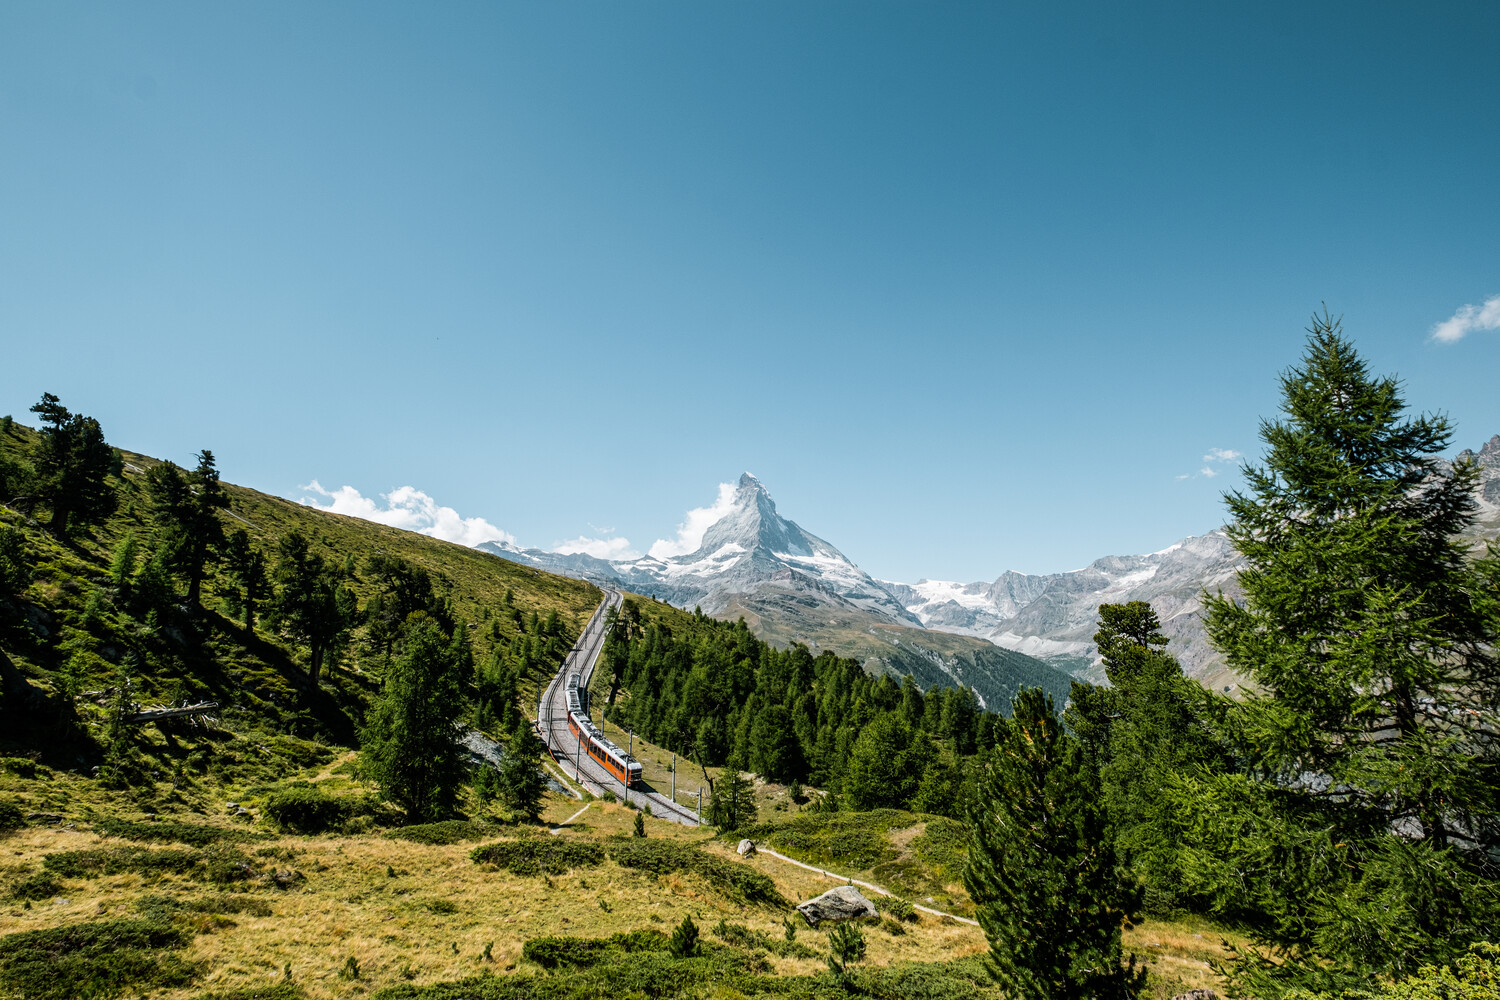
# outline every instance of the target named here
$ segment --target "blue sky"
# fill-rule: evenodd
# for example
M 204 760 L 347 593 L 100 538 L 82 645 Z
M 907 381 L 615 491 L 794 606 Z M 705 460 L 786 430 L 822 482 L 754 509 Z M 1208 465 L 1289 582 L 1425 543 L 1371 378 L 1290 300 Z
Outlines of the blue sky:
M 1297 359 L 1310 313 L 1326 301 L 1377 371 L 1399 373 L 1414 409 L 1447 411 L 1470 448 L 1500 431 L 1500 6 L 1371 4 L 601 3 L 125 5 L 36 2 L 0 6 L 0 410 L 22 417 L 44 390 L 99 418 L 115 444 L 182 462 L 211 447 L 228 479 L 298 499 L 315 481 L 351 510 L 405 487 L 388 519 L 472 539 L 491 526 L 533 546 L 589 537 L 644 552 L 747 468 L 764 481 L 785 513 L 882 578 L 990 579 L 1004 570 L 1068 570 L 1104 554 L 1149 551 L 1218 525 L 1236 464 L 1204 456 L 1258 453 L 1257 422 L 1276 411 L 1276 374 Z

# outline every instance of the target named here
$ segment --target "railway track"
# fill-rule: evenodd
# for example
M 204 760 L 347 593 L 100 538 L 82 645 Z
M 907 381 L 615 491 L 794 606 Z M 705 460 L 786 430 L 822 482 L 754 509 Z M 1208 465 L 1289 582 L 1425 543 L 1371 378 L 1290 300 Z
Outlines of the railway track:
M 589 621 L 558 672 L 541 694 L 538 704 L 537 730 L 555 761 L 585 789 L 600 797 L 608 791 L 635 808 L 649 807 L 653 816 L 691 826 L 699 825 L 697 813 L 658 792 L 630 789 L 590 757 L 570 730 L 567 722 L 566 679 L 569 673 L 579 673 L 586 688 L 603 649 L 605 637 L 605 619 L 610 609 L 618 607 L 622 598 L 618 591 L 608 590 L 603 601 Z

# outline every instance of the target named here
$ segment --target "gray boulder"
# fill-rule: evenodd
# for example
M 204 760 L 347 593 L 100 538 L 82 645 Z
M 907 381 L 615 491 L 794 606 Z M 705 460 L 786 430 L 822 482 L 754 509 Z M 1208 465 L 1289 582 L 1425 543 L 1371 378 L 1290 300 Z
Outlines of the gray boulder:
M 817 927 L 819 923 L 826 921 L 843 921 L 878 916 L 874 904 L 850 884 L 832 889 L 822 895 L 798 905 L 797 909 L 807 921 L 810 927 Z
M 1198 988 L 1187 992 L 1175 995 L 1171 1000 L 1219 1000 L 1219 996 L 1214 990 L 1206 988 Z
M 752 840 L 746 839 L 742 839 L 739 843 L 737 849 L 739 855 L 747 857 L 756 854 L 756 848 Z

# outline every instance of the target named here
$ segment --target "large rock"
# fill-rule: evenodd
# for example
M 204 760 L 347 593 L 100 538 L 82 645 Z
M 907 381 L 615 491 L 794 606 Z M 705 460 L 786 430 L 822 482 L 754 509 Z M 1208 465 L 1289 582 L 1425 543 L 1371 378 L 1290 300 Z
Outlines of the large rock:
M 1214 990 L 1206 988 L 1200 988 L 1191 990 L 1187 992 L 1175 995 L 1171 1000 L 1219 1000 L 1219 996 Z
M 742 856 L 750 856 L 756 854 L 756 848 L 752 840 L 746 839 L 742 839 L 739 843 L 737 849 L 738 854 Z
M 826 921 L 844 921 L 866 917 L 874 917 L 878 915 L 874 904 L 851 885 L 834 888 L 822 895 L 798 905 L 797 909 L 812 927 L 817 927 L 819 923 Z

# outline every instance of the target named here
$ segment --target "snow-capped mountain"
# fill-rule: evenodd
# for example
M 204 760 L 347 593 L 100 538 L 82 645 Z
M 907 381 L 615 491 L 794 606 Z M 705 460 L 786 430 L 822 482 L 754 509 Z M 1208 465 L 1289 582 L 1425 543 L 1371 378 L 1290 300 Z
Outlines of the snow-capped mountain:
M 1079 570 L 1052 574 L 1005 573 L 992 582 L 967 584 L 924 580 L 916 584 L 884 583 L 926 627 L 982 637 L 1000 646 L 1036 657 L 1064 670 L 1092 677 L 1098 673 L 1092 637 L 1097 628 L 1098 605 L 1142 600 L 1151 602 L 1172 641 L 1170 647 L 1188 674 L 1210 682 L 1218 681 L 1218 660 L 1202 633 L 1200 596 L 1206 590 L 1238 595 L 1236 574 L 1242 563 L 1222 530 L 1185 539 L 1149 555 L 1104 557 Z
M 1096 680 L 1101 674 L 1093 641 L 1099 603 L 1151 602 L 1171 640 L 1169 647 L 1189 675 L 1213 685 L 1231 680 L 1202 631 L 1201 595 L 1205 591 L 1239 597 L 1237 574 L 1244 564 L 1222 530 L 1185 539 L 1149 555 L 1105 557 L 1072 572 L 1034 575 L 1006 572 L 992 582 L 962 583 L 927 580 L 909 584 L 881 581 L 926 627 L 982 637 L 1002 647 L 1041 659 L 1058 668 Z M 1477 520 L 1471 533 L 1476 540 L 1493 537 L 1500 528 L 1500 435 L 1495 435 L 1476 453 L 1465 449 L 1456 459 L 1475 461 L 1480 467 Z
M 765 486 L 748 472 L 740 477 L 731 508 L 705 531 L 698 549 L 690 553 L 665 559 L 648 556 L 632 560 L 608 561 L 583 554 L 562 554 L 489 542 L 479 547 L 499 555 L 550 570 L 607 582 L 684 607 L 700 606 L 708 615 L 720 613 L 739 596 L 765 593 L 769 589 L 799 593 L 819 603 L 869 612 L 893 623 L 921 628 L 921 623 L 893 595 L 829 543 L 779 515 Z

